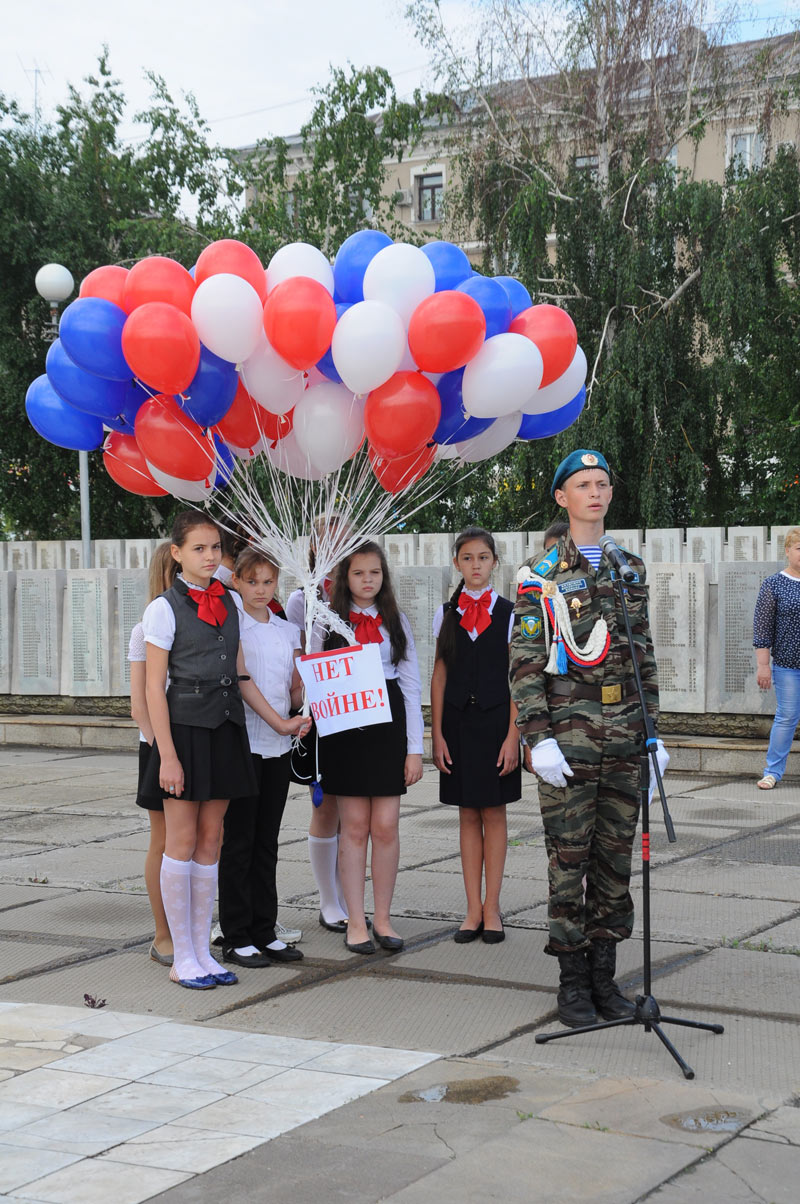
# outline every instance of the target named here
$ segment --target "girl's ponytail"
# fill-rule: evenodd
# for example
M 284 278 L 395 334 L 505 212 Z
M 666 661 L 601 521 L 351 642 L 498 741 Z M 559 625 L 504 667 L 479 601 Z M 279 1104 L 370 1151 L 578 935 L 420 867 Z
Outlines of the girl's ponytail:
M 449 667 L 455 661 L 456 651 L 456 633 L 459 598 L 465 583 L 463 577 L 448 602 L 444 606 L 444 612 L 436 646 L 436 659 L 442 659 L 445 665 Z

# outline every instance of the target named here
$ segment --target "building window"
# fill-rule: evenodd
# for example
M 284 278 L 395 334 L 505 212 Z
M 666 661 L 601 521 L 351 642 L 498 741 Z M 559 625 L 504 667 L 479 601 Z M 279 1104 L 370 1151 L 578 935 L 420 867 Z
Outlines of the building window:
M 417 208 L 418 220 L 424 222 L 431 222 L 440 220 L 442 215 L 443 173 L 432 173 L 416 177 L 417 195 Z
M 764 163 L 764 144 L 761 136 L 756 130 L 729 132 L 729 163 L 733 165 L 737 171 L 741 173 L 759 169 Z

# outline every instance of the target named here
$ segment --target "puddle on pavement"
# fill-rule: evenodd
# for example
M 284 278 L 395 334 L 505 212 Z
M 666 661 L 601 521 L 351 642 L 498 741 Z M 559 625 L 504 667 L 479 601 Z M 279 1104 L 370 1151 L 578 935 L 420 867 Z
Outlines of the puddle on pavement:
M 735 1132 L 750 1120 L 750 1115 L 742 1110 L 720 1108 L 696 1111 L 694 1110 L 660 1117 L 661 1122 L 674 1128 L 689 1132 L 727 1133 Z
M 408 1092 L 398 1098 L 400 1103 L 435 1103 L 443 1101 L 460 1104 L 478 1104 L 488 1101 L 506 1098 L 511 1092 L 516 1092 L 519 1086 L 519 1080 L 509 1076 L 491 1076 L 485 1078 L 438 1084 L 418 1091 Z

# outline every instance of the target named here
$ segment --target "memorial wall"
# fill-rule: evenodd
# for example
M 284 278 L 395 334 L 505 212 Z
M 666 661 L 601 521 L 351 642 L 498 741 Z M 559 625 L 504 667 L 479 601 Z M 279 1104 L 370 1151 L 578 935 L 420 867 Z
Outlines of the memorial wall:
M 762 580 L 783 566 L 783 539 L 789 526 L 631 530 L 610 530 L 620 545 L 644 557 L 648 570 L 652 630 L 659 670 L 663 711 L 690 714 L 771 715 L 774 711 L 774 693 L 757 690 L 752 642 L 753 609 Z M 94 540 L 94 569 L 81 568 L 81 543 L 65 541 L 0 542 L 0 694 L 61 695 L 68 697 L 119 697 L 129 694 L 130 678 L 126 655 L 131 629 L 140 618 L 147 600 L 147 565 L 158 540 Z M 452 534 L 388 534 L 383 541 L 401 609 L 407 614 L 415 636 L 423 686 L 423 699 L 427 704 L 435 650 L 431 627 L 436 608 L 450 597 L 458 579 L 452 564 Z M 494 580 L 499 592 L 513 598 L 519 564 L 542 553 L 542 532 L 512 532 L 495 534 L 500 561 Z M 288 573 L 281 576 L 279 594 L 284 600 L 297 584 Z

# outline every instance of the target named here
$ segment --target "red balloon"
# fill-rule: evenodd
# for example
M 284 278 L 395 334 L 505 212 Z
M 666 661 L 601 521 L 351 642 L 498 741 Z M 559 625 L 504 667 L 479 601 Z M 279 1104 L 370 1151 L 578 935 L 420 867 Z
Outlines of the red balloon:
M 486 335 L 486 319 L 477 301 L 466 293 L 444 289 L 425 298 L 413 312 L 408 329 L 409 350 L 421 370 L 434 373 L 444 373 L 463 367 L 475 356 L 482 346 Z
M 128 491 L 141 496 L 166 496 L 167 492 L 154 479 L 147 466 L 145 458 L 134 437 L 117 432 L 111 432 L 106 440 L 103 451 L 104 464 L 111 478 L 119 485 Z
M 392 494 L 396 494 L 420 479 L 434 461 L 437 449 L 435 444 L 423 448 L 409 455 L 388 459 L 383 457 L 370 445 L 368 453 L 373 472 L 385 490 Z
M 240 448 L 252 448 L 257 444 L 266 425 L 264 419 L 266 412 L 259 407 L 240 381 L 233 401 L 228 411 L 216 425 L 215 429 L 227 443 Z
M 284 415 L 276 415 L 259 407 L 260 411 L 259 415 L 264 439 L 273 444 L 287 436 L 293 430 L 293 420 L 294 408 Z
M 577 347 L 577 332 L 574 322 L 565 310 L 549 304 L 539 304 L 522 311 L 511 323 L 510 332 L 521 334 L 536 344 L 541 354 L 545 365 L 540 388 L 546 386 L 561 376 L 571 363 Z
M 80 297 L 97 297 L 108 300 L 122 308 L 124 304 L 122 300 L 125 286 L 129 272 L 126 268 L 116 265 L 107 265 L 96 268 L 85 277 L 81 283 L 79 291 Z
M 137 413 L 134 426 L 136 442 L 147 460 L 163 472 L 182 479 L 195 481 L 207 478 L 215 469 L 215 448 L 212 432 L 203 429 L 183 411 L 175 398 L 162 393 L 145 401 Z
M 287 279 L 272 289 L 264 307 L 264 327 L 268 340 L 281 357 L 298 370 L 309 369 L 321 359 L 330 347 L 337 318 L 335 305 L 329 292 L 322 284 L 308 277 L 298 276 Z
M 244 243 L 233 239 L 223 239 L 212 243 L 201 252 L 195 268 L 195 281 L 197 286 L 212 275 L 226 273 L 240 276 L 254 287 L 263 304 L 267 297 L 266 273 L 256 253 Z
M 136 263 L 127 275 L 123 292 L 122 307 L 129 314 L 138 307 L 149 302 L 164 302 L 172 305 L 191 318 L 192 299 L 196 289 L 195 283 L 187 270 L 175 260 L 161 256 L 150 256 Z
M 155 301 L 142 304 L 129 315 L 122 330 L 122 351 L 134 375 L 162 393 L 180 393 L 189 386 L 198 368 L 200 356 L 200 340 L 189 317 L 171 304 Z
M 438 392 L 432 382 L 420 373 L 400 371 L 368 395 L 364 412 L 365 429 L 369 442 L 379 455 L 391 458 L 409 455 L 419 450 L 431 439 L 441 417 L 441 404 Z

